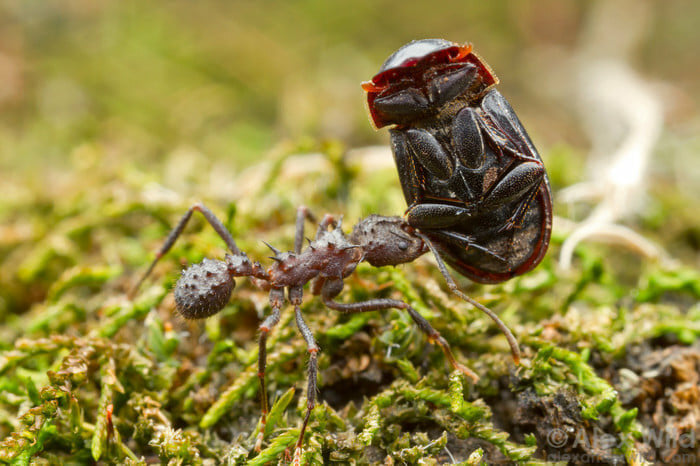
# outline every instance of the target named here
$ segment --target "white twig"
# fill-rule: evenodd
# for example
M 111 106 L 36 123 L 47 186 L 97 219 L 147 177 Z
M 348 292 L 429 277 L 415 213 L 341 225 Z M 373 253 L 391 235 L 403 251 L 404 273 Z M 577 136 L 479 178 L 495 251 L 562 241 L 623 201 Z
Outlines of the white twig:
M 644 193 L 644 184 L 647 166 L 662 127 L 662 110 L 660 102 L 647 83 L 622 61 L 605 60 L 596 62 L 588 58 L 581 72 L 580 88 L 585 117 L 583 123 L 592 141 L 592 150 L 590 166 L 591 179 L 564 190 L 560 193 L 560 199 L 569 203 L 599 199 L 598 204 L 565 241 L 560 254 L 560 266 L 565 270 L 570 268 L 575 247 L 582 241 L 590 239 L 614 242 L 650 258 L 657 258 L 663 255 L 659 247 L 628 229 L 615 223 L 634 214 L 641 204 Z

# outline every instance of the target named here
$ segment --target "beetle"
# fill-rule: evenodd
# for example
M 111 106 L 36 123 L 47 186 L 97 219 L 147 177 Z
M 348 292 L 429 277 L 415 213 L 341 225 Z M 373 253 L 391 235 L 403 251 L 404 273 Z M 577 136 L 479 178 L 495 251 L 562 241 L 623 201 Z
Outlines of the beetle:
M 499 283 L 529 271 L 541 262 L 549 245 L 552 223 L 551 191 L 543 162 L 522 124 L 509 104 L 496 88 L 499 81 L 488 65 L 472 50 L 471 44 L 462 45 L 442 39 L 424 39 L 407 43 L 390 56 L 371 80 L 363 83 L 372 122 L 377 129 L 390 125 L 391 145 L 405 199 L 408 205 L 405 216 L 409 224 L 423 233 L 447 263 L 464 276 L 479 283 Z

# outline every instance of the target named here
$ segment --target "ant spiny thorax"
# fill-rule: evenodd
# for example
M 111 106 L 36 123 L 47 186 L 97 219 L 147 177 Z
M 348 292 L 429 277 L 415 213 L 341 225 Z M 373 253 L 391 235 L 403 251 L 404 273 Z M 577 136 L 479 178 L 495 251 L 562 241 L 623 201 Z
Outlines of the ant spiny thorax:
M 319 236 L 317 240 L 311 242 L 307 251 L 313 263 L 310 265 L 318 270 L 320 276 L 331 278 L 344 278 L 353 272 L 356 265 L 362 260 L 362 251 L 359 246 L 350 242 L 342 231 L 339 225 L 338 227 L 330 231 L 322 232 Z
M 308 257 L 304 253 L 297 255 L 291 252 L 277 254 L 271 257 L 275 262 L 268 270 L 270 285 L 275 288 L 284 287 L 291 287 L 302 286 L 319 274 L 308 266 Z

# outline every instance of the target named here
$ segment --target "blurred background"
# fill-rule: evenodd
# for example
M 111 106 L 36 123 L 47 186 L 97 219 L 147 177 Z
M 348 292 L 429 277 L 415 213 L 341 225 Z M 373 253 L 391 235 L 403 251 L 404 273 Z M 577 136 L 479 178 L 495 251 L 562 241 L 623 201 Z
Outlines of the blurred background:
M 580 60 L 614 57 L 626 63 L 657 87 L 667 125 L 659 152 L 679 150 L 678 141 L 698 149 L 698 74 L 697 45 L 700 41 L 700 5 L 692 0 L 660 2 L 640 1 L 584 2 L 550 0 L 514 2 L 445 1 L 438 5 L 420 2 L 357 1 L 351 5 L 320 1 L 277 2 L 169 1 L 71 1 L 5 0 L 0 6 L 0 154 L 2 175 L 25 173 L 42 179 L 49 167 L 70 168 L 71 155 L 81 143 L 98 145 L 109 162 L 140 164 L 144 169 L 160 169 L 170 153 L 184 148 L 201 152 L 201 164 L 216 160 L 238 169 L 262 158 L 281 140 L 337 138 L 350 147 L 387 143 L 386 131 L 375 133 L 368 123 L 359 83 L 370 78 L 389 54 L 411 39 L 438 37 L 473 44 L 501 78 L 501 87 L 543 153 L 558 145 L 568 145 L 585 154 L 591 141 L 582 131 L 576 110 Z
M 179 197 L 181 206 L 195 198 L 222 202 L 260 199 L 261 178 L 242 176 L 249 167 L 270 161 L 273 165 L 292 153 L 322 153 L 322 157 L 297 158 L 285 168 L 300 171 L 318 168 L 319 160 L 338 160 L 372 146 L 371 157 L 361 157 L 365 172 L 382 167 L 388 200 L 355 208 L 351 213 L 365 216 L 371 207 L 384 214 L 399 214 L 404 208 L 394 173 L 386 131 L 375 132 L 369 123 L 360 83 L 372 77 L 389 54 L 411 39 L 434 37 L 471 43 L 501 79 L 500 89 L 513 106 L 545 159 L 557 198 L 556 214 L 576 220 L 585 219 L 603 195 L 616 190 L 621 179 L 623 193 L 607 211 L 606 222 L 634 213 L 632 221 L 686 263 L 699 264 L 700 228 L 696 219 L 700 196 L 700 113 L 700 63 L 698 59 L 700 3 L 693 1 L 473 1 L 419 2 L 359 1 L 348 4 L 311 0 L 294 2 L 168 1 L 6 0 L 0 4 L 0 193 L 0 253 L 15 254 L 14 265 L 27 259 L 14 249 L 20 241 L 42 239 L 47 227 L 38 225 L 46 216 L 27 221 L 28 211 L 56 212 L 55 203 L 65 203 L 60 218 L 69 217 L 79 199 L 88 205 L 111 179 L 118 179 L 127 193 L 150 192 L 151 198 L 165 194 Z M 301 182 L 291 204 L 313 203 Z M 562 198 L 559 191 L 576 183 L 583 183 Z M 322 209 L 346 209 L 329 201 Z

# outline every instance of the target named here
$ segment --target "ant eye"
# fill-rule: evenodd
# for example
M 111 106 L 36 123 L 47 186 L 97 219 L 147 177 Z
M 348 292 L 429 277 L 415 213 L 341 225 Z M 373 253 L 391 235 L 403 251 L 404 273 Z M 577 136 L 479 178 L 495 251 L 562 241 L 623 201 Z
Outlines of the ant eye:
M 406 251 L 408 248 L 408 243 L 402 241 L 398 243 L 398 248 L 403 251 Z

